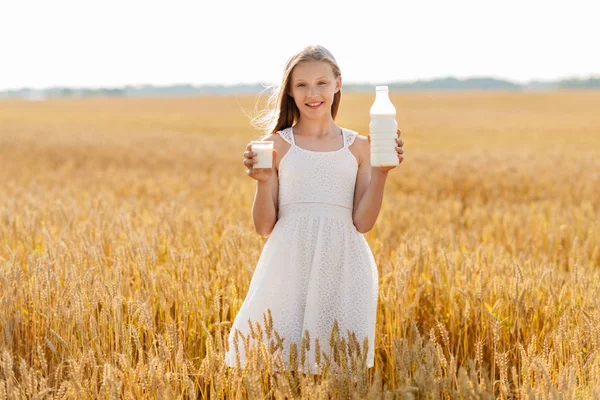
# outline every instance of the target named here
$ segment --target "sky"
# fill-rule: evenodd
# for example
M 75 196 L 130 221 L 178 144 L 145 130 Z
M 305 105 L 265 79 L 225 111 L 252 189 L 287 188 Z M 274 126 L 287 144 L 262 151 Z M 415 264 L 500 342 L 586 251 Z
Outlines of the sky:
M 0 0 L 0 90 L 23 88 L 74 87 L 117 87 L 127 85 L 278 83 L 287 59 L 308 44 L 321 44 L 333 53 L 341 69 L 344 82 L 386 83 L 452 76 L 459 78 L 488 76 L 522 83 L 532 80 L 549 80 L 576 77 L 600 76 L 600 26 L 597 22 L 600 6 L 597 0 L 506 0 L 502 1 L 474 0 L 435 1 L 427 0 L 329 0 L 250 0 L 142 1 L 132 0 L 62 1 Z

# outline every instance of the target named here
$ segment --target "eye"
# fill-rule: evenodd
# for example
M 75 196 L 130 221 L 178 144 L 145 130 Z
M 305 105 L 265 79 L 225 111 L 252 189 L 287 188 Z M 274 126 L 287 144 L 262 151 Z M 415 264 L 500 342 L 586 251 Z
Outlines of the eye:
M 302 83 L 301 83 L 297 85 L 297 87 L 301 87 L 306 86 Z
M 318 83 L 320 84 L 318 85 L 323 85 L 327 83 L 323 81 L 322 81 Z

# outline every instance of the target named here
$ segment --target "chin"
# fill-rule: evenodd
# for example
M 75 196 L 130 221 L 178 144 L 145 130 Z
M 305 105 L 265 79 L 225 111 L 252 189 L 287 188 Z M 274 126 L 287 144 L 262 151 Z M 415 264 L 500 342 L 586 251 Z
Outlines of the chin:
M 317 120 L 321 120 L 328 117 L 328 116 L 332 114 L 325 112 L 322 112 L 318 113 L 305 113 L 301 114 L 304 118 L 308 119 Z

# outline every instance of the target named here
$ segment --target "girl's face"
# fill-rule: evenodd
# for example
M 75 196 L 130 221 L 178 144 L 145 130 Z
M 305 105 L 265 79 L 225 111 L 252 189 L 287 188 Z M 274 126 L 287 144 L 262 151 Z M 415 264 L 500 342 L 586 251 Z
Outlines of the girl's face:
M 331 65 L 327 62 L 323 61 L 311 61 L 307 62 L 302 62 L 296 65 L 292 73 L 290 85 L 290 94 L 294 99 L 295 103 L 299 110 L 301 117 L 312 119 L 321 119 L 331 116 L 331 110 L 335 94 L 341 89 L 342 82 L 341 77 L 335 78 Z

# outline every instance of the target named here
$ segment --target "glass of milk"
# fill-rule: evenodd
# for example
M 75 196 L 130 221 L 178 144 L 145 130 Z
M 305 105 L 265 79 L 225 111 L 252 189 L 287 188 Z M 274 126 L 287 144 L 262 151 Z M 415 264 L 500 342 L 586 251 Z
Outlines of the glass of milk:
M 273 155 L 274 141 L 251 141 L 251 151 L 257 154 L 255 158 L 258 162 L 253 165 L 253 168 L 265 168 L 267 169 L 272 168 L 273 160 Z

